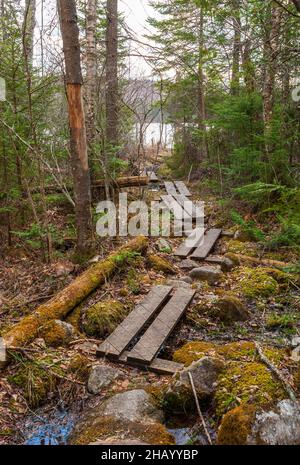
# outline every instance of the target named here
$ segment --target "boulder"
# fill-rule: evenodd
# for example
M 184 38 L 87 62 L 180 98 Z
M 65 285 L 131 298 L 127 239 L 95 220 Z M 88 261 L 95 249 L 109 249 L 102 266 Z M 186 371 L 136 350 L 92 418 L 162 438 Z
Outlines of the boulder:
M 122 322 L 126 315 L 126 311 L 124 307 L 120 302 L 113 300 L 108 300 L 106 301 L 98 302 L 86 310 L 83 321 L 83 328 L 85 332 L 88 336 L 94 337 L 98 337 L 103 338 L 112 333 L 117 326 Z
M 185 259 L 179 264 L 179 268 L 183 269 L 184 270 L 191 270 L 198 267 L 198 265 L 196 261 L 189 259 Z
M 206 281 L 210 284 L 214 284 L 215 282 L 219 280 L 222 275 L 221 269 L 220 266 L 215 267 L 207 265 L 203 265 L 205 266 L 194 268 L 188 275 L 194 280 Z
M 182 280 L 169 279 L 168 281 L 167 279 L 166 285 L 173 286 L 175 288 L 179 288 L 190 289 L 191 287 L 192 286 L 188 283 Z
M 192 284 L 193 282 L 192 278 L 191 278 L 188 276 L 180 278 L 180 280 L 178 281 L 183 282 L 188 284 Z
M 217 381 L 220 374 L 225 367 L 225 363 L 222 359 L 217 357 L 206 356 L 195 362 L 193 362 L 188 368 L 184 369 L 175 376 L 170 386 L 166 392 L 164 398 L 164 402 L 167 408 L 171 410 L 188 410 L 194 407 L 194 396 L 190 381 L 189 372 L 192 376 L 196 392 L 199 399 L 203 399 L 211 397 L 215 392 L 217 385 Z
M 233 295 L 228 294 L 219 299 L 216 304 L 212 312 L 217 318 L 226 324 L 229 324 L 238 321 L 245 321 L 249 319 L 250 315 L 246 307 L 239 298 Z
M 175 443 L 174 437 L 168 432 L 161 422 L 164 420 L 163 413 L 156 407 L 152 397 L 144 390 L 139 389 L 121 393 L 113 396 L 103 402 L 99 405 L 85 412 L 75 426 L 68 440 L 69 444 L 76 444 L 78 445 L 99 443 L 99 441 L 114 441 L 114 443 L 124 444 L 130 441 L 155 445 Z
M 285 399 L 276 404 L 273 408 L 267 409 L 256 408 L 255 406 L 243 405 L 227 413 L 223 418 L 218 435 L 218 443 L 225 445 L 300 445 L 300 403 Z
M 122 376 L 122 372 L 115 368 L 109 366 L 101 365 L 93 365 L 88 381 L 88 385 L 87 386 L 90 393 L 95 395 L 100 393 L 102 389 L 109 386 L 113 381 Z
M 167 274 L 176 274 L 175 270 L 173 266 L 169 261 L 165 259 L 160 256 L 152 254 L 148 256 L 148 261 L 150 265 L 154 270 Z

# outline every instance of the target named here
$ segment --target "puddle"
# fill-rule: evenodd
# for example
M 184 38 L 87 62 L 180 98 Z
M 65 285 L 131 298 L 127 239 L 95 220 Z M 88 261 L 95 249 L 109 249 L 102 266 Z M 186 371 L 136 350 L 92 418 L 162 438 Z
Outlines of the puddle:
M 173 435 L 175 439 L 176 445 L 187 445 L 192 439 L 190 432 L 190 428 L 177 428 L 175 429 L 167 429 L 169 430 L 167 431 Z
M 74 426 L 74 415 L 67 412 L 56 412 L 51 415 L 39 416 L 33 416 L 27 419 L 25 426 L 25 438 L 24 445 L 66 445 L 68 437 Z

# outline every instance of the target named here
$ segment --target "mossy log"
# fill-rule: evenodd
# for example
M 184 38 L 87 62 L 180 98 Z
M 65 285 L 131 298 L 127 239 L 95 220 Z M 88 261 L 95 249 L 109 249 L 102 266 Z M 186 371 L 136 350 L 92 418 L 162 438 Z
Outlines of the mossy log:
M 17 347 L 21 347 L 33 341 L 38 333 L 39 329 L 52 320 L 64 318 L 93 291 L 107 279 L 117 271 L 120 266 L 126 262 L 132 253 L 143 253 L 146 249 L 148 245 L 148 239 L 143 236 L 139 236 L 112 253 L 105 259 L 97 263 L 86 270 L 65 288 L 49 301 L 41 305 L 30 315 L 25 317 L 8 331 L 3 337 L 6 349 L 7 350 Z
M 248 256 L 241 254 L 236 254 L 230 253 L 230 255 L 236 257 L 236 258 L 240 263 L 243 262 L 247 262 L 260 265 L 269 266 L 277 268 L 283 268 L 288 267 L 292 264 L 284 262 L 270 259 L 260 259 L 253 257 Z

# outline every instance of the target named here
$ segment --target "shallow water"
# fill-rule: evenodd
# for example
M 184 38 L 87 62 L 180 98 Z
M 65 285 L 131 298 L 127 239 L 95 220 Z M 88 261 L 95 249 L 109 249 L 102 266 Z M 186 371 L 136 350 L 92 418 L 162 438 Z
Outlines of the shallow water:
M 73 428 L 74 424 L 74 415 L 70 414 L 67 412 L 62 412 L 56 411 L 54 414 L 45 416 L 34 416 L 27 419 L 25 426 L 25 438 L 24 445 L 63 445 L 67 444 L 67 439 Z

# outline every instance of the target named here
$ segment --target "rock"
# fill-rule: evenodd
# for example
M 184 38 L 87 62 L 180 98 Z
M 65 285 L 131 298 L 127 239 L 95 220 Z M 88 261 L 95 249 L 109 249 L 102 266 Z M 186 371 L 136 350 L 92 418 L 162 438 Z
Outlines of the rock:
M 184 270 L 191 270 L 198 267 L 198 263 L 197 262 L 190 259 L 185 259 L 179 264 L 179 268 L 183 269 Z
M 166 253 L 170 253 L 172 252 L 172 248 L 170 244 L 166 239 L 162 238 L 160 238 L 157 242 L 156 244 L 159 251 L 159 252 Z
M 232 270 L 236 265 L 232 260 L 224 256 L 211 255 L 209 256 L 208 256 L 206 260 L 208 263 L 215 264 L 221 266 L 221 270 L 224 272 L 227 272 Z
M 241 242 L 248 242 L 252 240 L 253 239 L 251 235 L 248 232 L 240 230 L 237 230 L 234 235 L 234 240 L 237 240 Z
M 39 332 L 39 337 L 43 338 L 47 346 L 56 347 L 66 345 L 77 337 L 77 333 L 74 327 L 70 324 L 64 321 L 58 320 L 51 321 L 43 327 L 41 329 Z
M 166 285 L 173 286 L 175 288 L 182 288 L 189 289 L 192 287 L 187 282 L 179 280 L 175 280 L 171 279 L 169 280 L 167 280 Z
M 93 337 L 105 337 L 114 331 L 118 324 L 122 322 L 126 315 L 125 307 L 119 302 L 114 300 L 109 300 L 107 301 L 99 302 L 89 308 L 86 312 L 84 316 L 83 324 L 83 328 L 87 335 Z
M 299 346 L 293 350 L 290 358 L 295 362 L 300 362 L 300 346 Z
M 291 342 L 291 346 L 295 348 L 300 345 L 300 337 L 298 336 L 294 336 L 296 337 L 293 337 Z
M 192 278 L 191 278 L 188 276 L 186 277 L 179 278 L 181 279 L 178 281 L 183 282 L 190 284 L 194 283 L 193 282 Z
M 101 365 L 93 365 L 88 381 L 88 391 L 92 394 L 97 394 L 101 392 L 102 388 L 108 387 L 112 382 L 123 375 L 121 371 L 109 366 Z
M 218 319 L 227 324 L 229 324 L 238 321 L 245 321 L 249 319 L 250 315 L 246 307 L 239 298 L 233 295 L 228 294 L 224 296 L 218 300 L 215 307 L 212 312 Z
M 220 278 L 222 274 L 220 266 L 216 267 L 211 266 L 207 265 L 203 265 L 205 266 L 194 268 L 189 274 L 189 275 L 193 280 L 197 280 L 206 281 L 211 284 L 213 284 L 220 279 Z
M 121 393 L 109 398 L 99 405 L 87 411 L 75 426 L 69 438 L 69 444 L 89 444 L 101 441 L 108 441 L 108 438 L 113 438 L 114 442 L 133 441 L 143 442 L 147 444 L 174 444 L 174 438 L 161 423 L 164 419 L 163 414 L 155 405 L 152 396 L 143 390 L 139 389 Z
M 191 373 L 198 398 L 203 399 L 211 397 L 215 392 L 219 375 L 225 367 L 225 362 L 221 358 L 206 356 L 197 361 L 192 363 L 189 367 L 183 370 L 176 375 L 164 397 L 164 403 L 168 409 L 188 409 L 193 407 L 194 403 L 194 397 L 189 377 L 189 373 Z
M 175 274 L 175 270 L 172 264 L 168 261 L 160 256 L 152 254 L 148 256 L 148 261 L 151 267 L 155 270 L 159 272 L 162 272 L 166 274 Z
M 61 261 L 56 263 L 52 266 L 53 274 L 57 277 L 65 276 L 68 275 L 74 271 L 75 267 L 74 263 L 66 260 L 65 261 Z
M 244 445 L 300 445 L 300 403 L 284 399 L 276 404 L 276 406 L 268 410 L 248 405 L 243 405 L 227 413 L 223 418 L 218 435 L 218 443 L 225 445 L 233 445 L 237 444 Z

